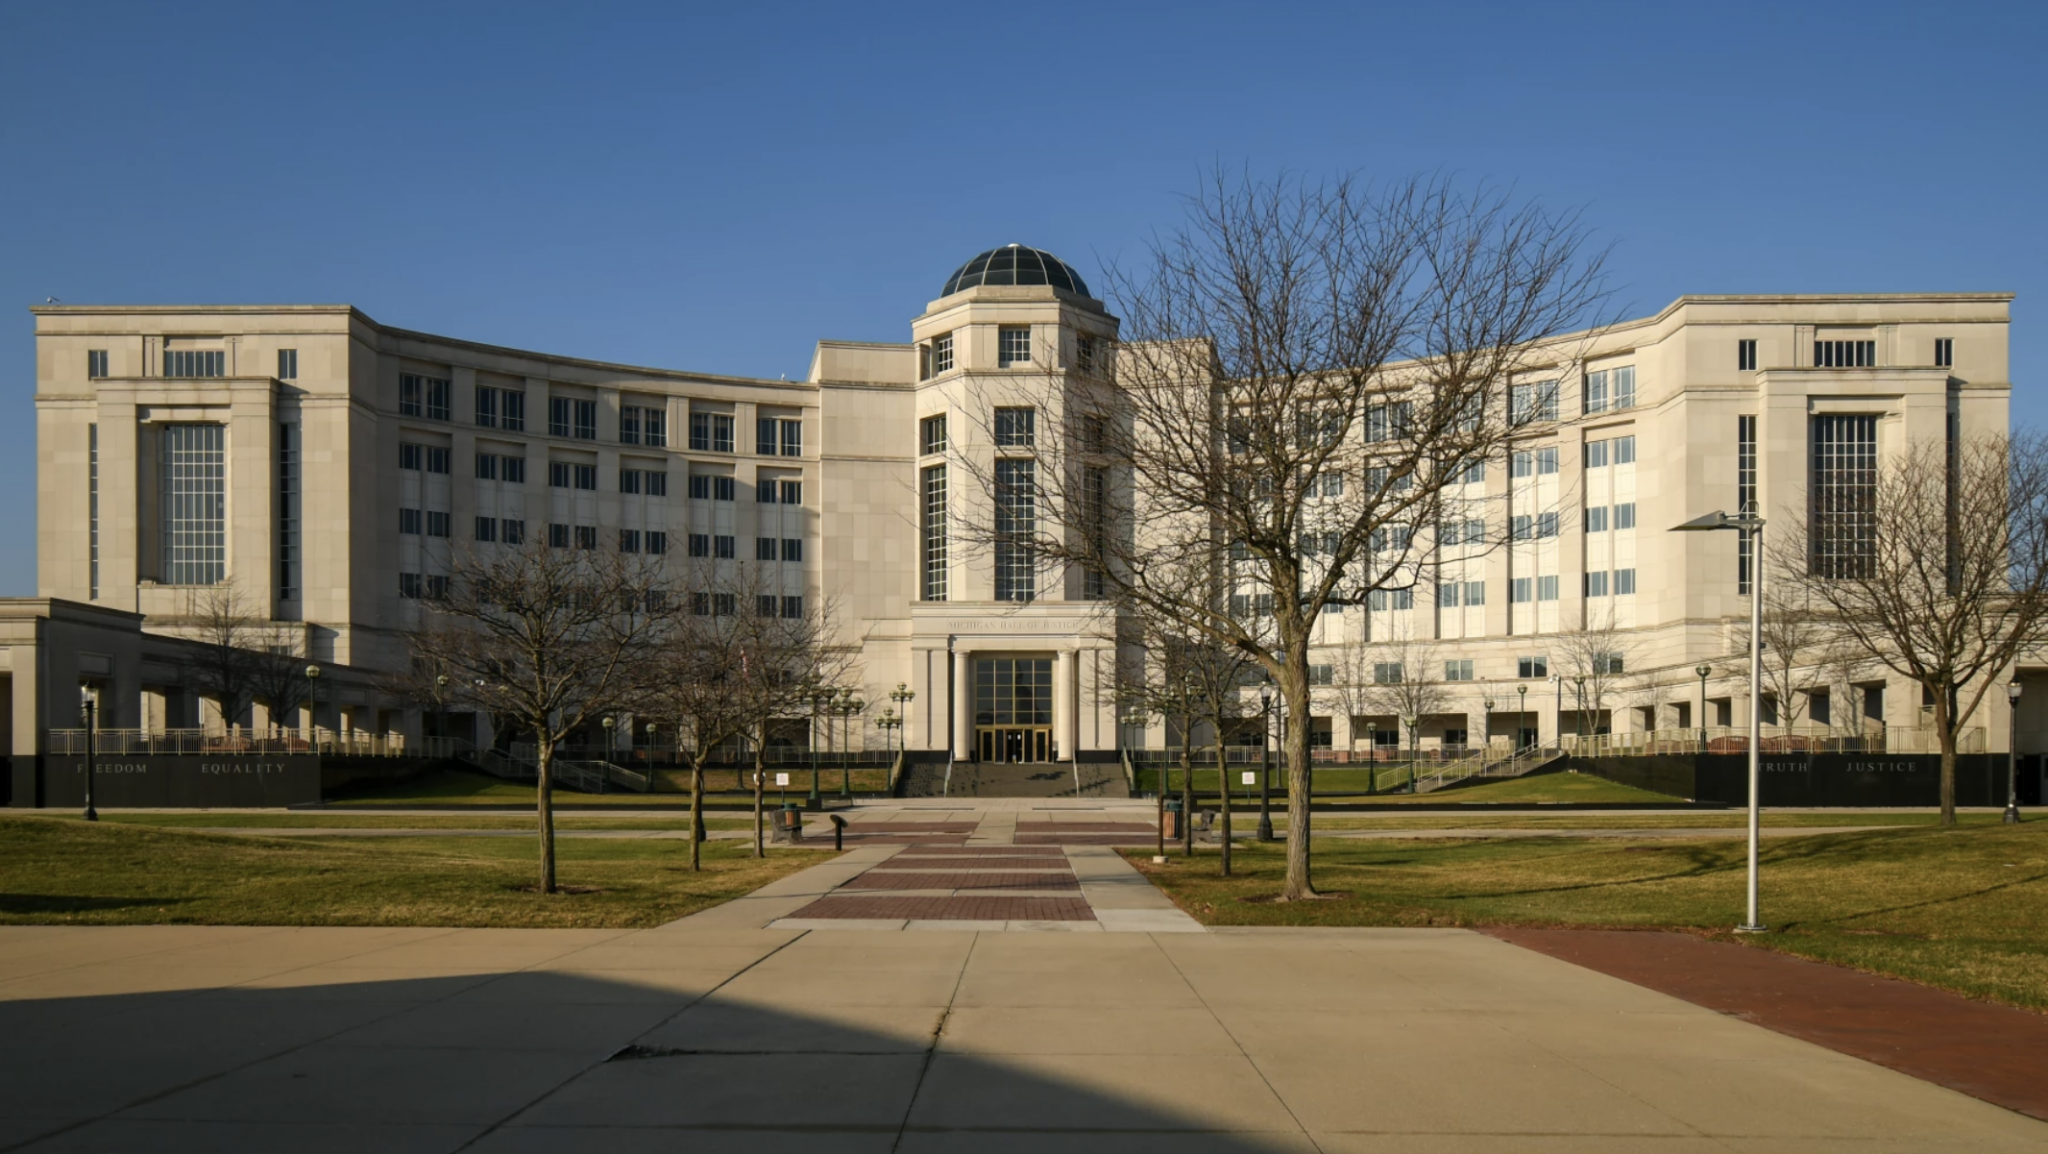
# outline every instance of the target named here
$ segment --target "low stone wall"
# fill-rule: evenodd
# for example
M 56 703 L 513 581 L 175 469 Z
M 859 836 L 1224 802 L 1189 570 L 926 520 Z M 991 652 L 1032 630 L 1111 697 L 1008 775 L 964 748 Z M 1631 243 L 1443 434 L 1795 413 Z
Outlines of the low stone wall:
M 186 807 L 274 807 L 313 804 L 344 788 L 406 780 L 445 763 L 421 758 L 325 757 L 307 754 L 266 755 L 212 754 L 204 755 L 105 755 L 96 759 L 94 774 L 95 805 L 117 808 Z M 38 766 L 18 758 L 10 804 L 17 807 L 79 808 L 85 801 L 85 757 L 45 755 Z
M 1914 754 L 1828 753 L 1824 754 L 1764 754 L 1760 767 L 1760 802 L 1767 806 L 1938 806 L 1940 756 Z M 1621 757 L 1571 757 L 1563 767 L 1654 792 L 1705 802 L 1747 805 L 1748 758 L 1742 753 Z M 1967 806 L 2004 805 L 2007 792 L 2007 758 L 2001 754 L 1958 755 L 1956 773 L 1956 803 Z

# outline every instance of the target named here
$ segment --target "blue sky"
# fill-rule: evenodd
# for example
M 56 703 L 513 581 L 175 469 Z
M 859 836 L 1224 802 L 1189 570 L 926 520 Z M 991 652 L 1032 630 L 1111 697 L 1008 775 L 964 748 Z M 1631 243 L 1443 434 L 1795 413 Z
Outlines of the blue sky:
M 818 337 L 896 341 L 957 262 L 1011 240 L 1054 250 L 1090 276 L 1172 222 L 1205 165 L 1394 177 L 1435 169 L 1505 183 L 1555 206 L 1576 206 L 1609 244 L 1618 303 L 1644 313 L 1685 292 L 1999 290 L 2019 292 L 2012 338 L 2017 420 L 2039 426 L 2048 408 L 2030 385 L 2043 360 L 2035 300 L 2048 294 L 2046 5 L 1261 4 L 903 5 L 67 3 L 0 5 L 0 307 L 0 492 L 0 594 L 33 594 L 33 302 L 351 302 L 384 323 L 551 352 L 721 373 L 800 376 Z

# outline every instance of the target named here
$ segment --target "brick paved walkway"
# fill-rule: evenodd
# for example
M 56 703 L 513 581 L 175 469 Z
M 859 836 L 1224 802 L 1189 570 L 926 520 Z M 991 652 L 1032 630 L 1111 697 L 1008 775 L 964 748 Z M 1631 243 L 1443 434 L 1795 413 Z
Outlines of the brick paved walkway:
M 1488 931 L 1494 937 L 1919 1078 L 2048 1121 L 2048 1015 L 1977 1002 L 1943 991 L 1751 947 L 1664 932 L 1503 928 Z

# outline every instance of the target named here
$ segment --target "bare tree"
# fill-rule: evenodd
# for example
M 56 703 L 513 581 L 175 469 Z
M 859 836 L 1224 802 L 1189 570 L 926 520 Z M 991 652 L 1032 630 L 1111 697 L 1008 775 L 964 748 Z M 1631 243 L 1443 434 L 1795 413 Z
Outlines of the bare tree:
M 539 755 L 536 805 L 541 851 L 539 887 L 545 894 L 557 892 L 552 787 L 556 749 L 586 722 L 638 695 L 657 666 L 658 644 L 672 620 L 675 600 L 664 586 L 660 567 L 652 561 L 604 550 L 551 548 L 537 541 L 521 547 L 493 547 L 453 560 L 446 598 L 424 601 L 421 624 L 409 632 L 417 669 L 422 677 L 448 676 L 451 691 L 532 734 Z
M 747 660 L 750 621 L 741 615 L 737 592 L 715 589 L 710 569 L 692 572 L 679 593 L 684 609 L 650 658 L 656 674 L 639 707 L 670 722 L 676 734 L 677 751 L 686 757 L 690 777 L 691 869 L 701 870 L 701 844 L 706 836 L 703 817 L 706 765 L 716 750 L 750 731 L 754 716 L 753 698 L 760 694 L 752 676 L 760 671 L 759 663 Z
M 232 583 L 224 583 L 192 594 L 182 632 L 201 646 L 184 672 L 189 685 L 203 696 L 214 700 L 219 709 L 223 725 L 230 728 L 240 722 L 256 695 L 261 669 L 260 647 L 264 638 L 263 620 L 252 613 L 246 601 Z
M 1763 642 L 1762 666 L 1764 690 L 1776 707 L 1776 724 L 1788 727 L 1797 725 L 1810 707 L 1812 692 L 1827 685 L 1831 670 L 1827 652 L 1831 638 L 1831 626 L 1814 607 L 1802 585 L 1767 581 L 1763 591 L 1761 638 Z M 1748 629 L 1741 631 L 1746 652 Z
M 1583 627 L 1561 633 L 1556 640 L 1559 656 L 1559 671 L 1571 685 L 1581 724 L 1584 728 L 1588 708 L 1596 718 L 1605 710 L 1608 699 L 1625 691 L 1632 675 L 1635 646 L 1630 633 L 1617 627 L 1611 609 L 1589 610 Z
M 2033 436 L 1980 435 L 1910 447 L 1890 461 L 1848 451 L 1815 482 L 1787 532 L 1775 533 L 1778 578 L 1803 590 L 1830 630 L 1873 663 L 1919 685 L 1931 705 L 1932 722 L 1939 741 L 1941 822 L 1955 824 L 1954 780 L 1958 739 L 1963 720 L 1976 715 L 1999 678 L 2025 650 L 2042 640 L 2048 620 L 2048 444 Z
M 1466 519 L 1465 482 L 1534 422 L 1555 419 L 1554 395 L 1539 378 L 1574 355 L 1541 346 L 1542 338 L 1588 324 L 1603 301 L 1601 263 L 1577 220 L 1487 190 L 1465 195 L 1445 180 L 1414 180 L 1374 189 L 1347 178 L 1316 184 L 1285 177 L 1263 183 L 1216 174 L 1190 202 L 1186 224 L 1155 242 L 1142 268 L 1108 273 L 1124 329 L 1108 370 L 1051 376 L 1036 401 L 1049 417 L 1027 468 L 1009 456 L 960 462 L 987 499 L 985 512 L 962 511 L 961 533 L 1097 583 L 1105 598 L 1171 621 L 1258 662 L 1274 680 L 1291 716 L 1310 717 L 1309 652 L 1325 605 L 1362 601 L 1370 590 L 1413 587 L 1433 547 L 1429 527 Z M 1309 727 L 1298 725 L 1286 738 L 1290 831 L 1283 899 L 1310 898 Z M 1221 590 L 1153 577 L 1212 567 L 1230 550 Z M 1242 610 L 1244 596 L 1271 606 L 1260 628 Z
M 1402 728 L 1410 753 L 1409 781 L 1415 778 L 1414 755 L 1419 746 L 1420 726 L 1425 719 L 1448 710 L 1452 697 L 1439 678 L 1441 667 L 1436 647 L 1404 630 L 1371 646 L 1373 665 L 1363 697 L 1370 712 L 1392 714 Z M 1371 764 L 1375 782 L 1378 774 L 1376 750 Z

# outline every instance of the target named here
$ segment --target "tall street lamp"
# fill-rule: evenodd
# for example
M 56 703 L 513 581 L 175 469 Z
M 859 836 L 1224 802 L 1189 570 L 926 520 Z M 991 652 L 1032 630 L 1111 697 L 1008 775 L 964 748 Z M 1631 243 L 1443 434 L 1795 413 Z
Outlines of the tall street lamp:
M 318 713 L 321 670 L 317 664 L 309 664 L 304 671 L 308 681 L 311 710 L 311 733 L 310 750 L 316 755 L 320 752 L 318 740 Z
M 616 717 L 608 715 L 601 720 L 604 742 L 604 768 L 600 781 L 600 793 L 607 792 L 613 751 L 613 737 L 616 725 Z
M 1748 743 L 1748 824 L 1747 921 L 1736 928 L 1737 932 L 1762 932 L 1766 928 L 1759 919 L 1758 890 L 1760 828 L 1760 773 L 1762 643 L 1761 634 L 1761 591 L 1765 569 L 1762 532 L 1766 523 L 1754 501 L 1745 506 L 1740 515 L 1732 517 L 1720 510 L 1674 527 L 1674 531 L 1707 531 L 1730 530 L 1749 533 L 1752 560 L 1750 654 L 1750 719 Z
M 894 704 L 899 726 L 908 722 L 909 705 L 917 695 L 915 691 L 909 689 L 905 683 L 899 682 L 895 689 L 889 694 L 890 699 Z M 898 748 L 907 748 L 907 739 L 906 745 Z
M 1484 765 L 1484 750 L 1490 746 L 1491 728 L 1491 721 L 1496 705 L 1495 699 L 1489 696 L 1483 700 L 1484 712 L 1482 723 L 1482 743 L 1481 764 Z
M 1703 663 L 1696 667 L 1695 671 L 1700 680 L 1699 717 L 1700 753 L 1707 753 L 1707 683 L 1713 669 L 1710 665 Z
M 1368 795 L 1376 794 L 1377 768 L 1378 759 L 1377 726 L 1375 721 L 1369 720 L 1367 725 L 1368 735 Z
M 1518 700 L 1518 730 L 1515 744 L 1518 752 L 1522 746 L 1521 731 L 1526 729 L 1527 714 L 1526 699 L 1528 687 L 1525 683 L 1517 686 Z
M 877 721 L 877 726 L 883 730 L 887 736 L 887 751 L 893 757 L 896 751 L 894 736 L 895 732 L 901 725 L 901 720 L 897 717 L 893 706 L 885 707 Z
M 2008 766 L 2009 771 L 2008 802 L 2003 818 L 2004 824 L 2017 824 L 2021 820 L 2017 802 L 2017 707 L 2023 690 L 2016 676 L 2007 688 L 2009 703 L 2009 743 Z
M 1261 782 L 1260 815 L 1256 832 L 1256 840 L 1263 842 L 1275 841 L 1271 818 L 1270 803 L 1270 748 L 1271 696 L 1270 689 L 1262 688 L 1260 692 L 1262 726 L 1261 735 Z
M 96 822 L 98 818 L 95 803 L 96 701 L 88 687 L 81 686 L 81 704 L 85 729 L 85 797 L 84 820 Z

